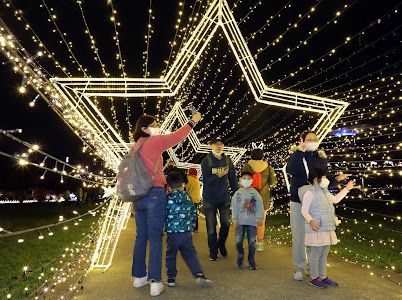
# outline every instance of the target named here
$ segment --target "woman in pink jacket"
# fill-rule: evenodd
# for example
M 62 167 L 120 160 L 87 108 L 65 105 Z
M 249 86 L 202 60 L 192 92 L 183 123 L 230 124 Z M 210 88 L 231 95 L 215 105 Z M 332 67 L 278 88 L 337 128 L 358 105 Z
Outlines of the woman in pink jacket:
M 162 241 L 163 229 L 166 212 L 166 181 L 163 171 L 163 160 L 162 153 L 168 149 L 178 144 L 188 136 L 192 129 L 201 118 L 201 114 L 197 112 L 188 123 L 175 132 L 165 135 L 160 134 L 159 124 L 153 116 L 141 116 L 138 120 L 133 135 L 135 143 L 133 146 L 134 150 L 138 147 L 143 139 L 147 139 L 140 150 L 139 154 L 144 163 L 147 170 L 151 176 L 156 171 L 153 186 L 148 195 L 134 203 L 134 213 L 136 225 L 136 239 L 134 248 L 132 269 L 133 285 L 136 289 L 147 285 L 150 281 L 150 292 L 151 296 L 157 296 L 162 292 L 164 287 L 161 281 L 162 249 Z M 146 249 L 148 240 L 150 245 L 148 265 L 148 271 L 146 264 Z

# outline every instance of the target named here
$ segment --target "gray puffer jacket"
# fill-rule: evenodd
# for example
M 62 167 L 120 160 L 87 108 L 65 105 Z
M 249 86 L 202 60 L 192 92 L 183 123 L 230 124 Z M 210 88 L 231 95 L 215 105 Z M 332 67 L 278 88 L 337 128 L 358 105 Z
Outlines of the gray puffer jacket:
M 298 194 L 303 204 L 303 199 L 304 195 L 307 191 L 311 191 L 314 195 L 314 199 L 311 204 L 309 211 L 310 214 L 320 227 L 318 231 L 323 232 L 334 231 L 336 226 L 335 208 L 331 200 L 333 196 L 327 189 L 322 189 L 320 186 L 306 185 L 298 188 Z M 305 228 L 306 233 L 310 233 L 314 232 L 309 224 L 306 221 Z

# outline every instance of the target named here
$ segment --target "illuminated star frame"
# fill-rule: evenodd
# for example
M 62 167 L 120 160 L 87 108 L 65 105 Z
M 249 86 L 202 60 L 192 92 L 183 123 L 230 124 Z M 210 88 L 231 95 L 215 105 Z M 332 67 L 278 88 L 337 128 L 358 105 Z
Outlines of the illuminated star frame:
M 176 58 L 166 75 L 159 78 L 56 78 L 50 79 L 58 91 L 66 97 L 75 97 L 84 98 L 88 102 L 92 101 L 88 97 L 121 97 L 125 98 L 132 97 L 172 97 L 176 96 L 208 44 L 215 35 L 218 29 L 222 29 L 241 69 L 244 77 L 256 101 L 269 105 L 292 109 L 318 113 L 320 117 L 312 129 L 316 131 L 320 141 L 327 135 L 348 106 L 347 102 L 300 93 L 270 88 L 266 85 L 251 53 L 226 0 L 216 0 L 211 2 L 210 6 Z

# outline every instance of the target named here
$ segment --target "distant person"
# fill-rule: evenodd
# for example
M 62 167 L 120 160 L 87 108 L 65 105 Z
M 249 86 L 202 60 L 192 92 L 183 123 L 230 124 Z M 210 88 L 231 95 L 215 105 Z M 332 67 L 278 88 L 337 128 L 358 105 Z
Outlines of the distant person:
M 184 182 L 182 176 L 179 172 L 173 171 L 167 175 L 167 182 L 171 191 L 167 196 L 167 212 L 165 226 L 167 234 L 166 267 L 168 276 L 167 283 L 168 287 L 174 287 L 176 283 L 177 268 L 176 267 L 177 252 L 181 253 L 183 259 L 189 268 L 192 274 L 195 278 L 198 285 L 206 287 L 212 285 L 212 281 L 206 278 L 201 266 L 193 243 L 192 234 L 197 214 L 196 209 L 189 196 L 184 190 Z
M 291 175 L 290 184 L 290 222 L 292 237 L 292 255 L 294 270 L 294 280 L 303 280 L 303 275 L 306 265 L 306 249 L 304 244 L 305 228 L 305 221 L 301 213 L 301 202 L 298 193 L 298 189 L 302 186 L 308 184 L 309 171 L 315 168 L 319 168 L 327 172 L 328 170 L 326 153 L 322 150 L 318 150 L 319 144 L 319 140 L 317 134 L 313 131 L 307 130 L 301 133 L 299 145 L 290 149 L 295 152 L 290 157 L 286 166 L 286 172 Z M 334 186 L 348 177 L 351 174 L 342 174 L 335 177 L 335 180 L 331 180 L 330 186 Z
M 194 231 L 198 231 L 198 211 L 201 200 L 201 192 L 200 181 L 199 181 L 197 169 L 193 168 L 189 168 L 188 171 L 186 190 L 196 208 L 197 213 L 196 216 Z
M 267 161 L 264 161 L 264 150 L 256 148 L 252 150 L 251 155 L 251 159 L 245 165 L 242 172 L 248 172 L 252 173 L 253 180 L 252 187 L 256 189 L 259 193 L 262 199 L 264 208 L 264 216 L 262 224 L 259 226 L 257 226 L 257 238 L 256 251 L 264 251 L 264 241 L 265 229 L 267 213 L 271 206 L 271 189 L 277 184 L 277 179 L 273 167 L 269 165 Z
M 178 144 L 188 136 L 192 129 L 201 118 L 201 113 L 196 113 L 189 122 L 175 132 L 165 135 L 161 135 L 159 125 L 153 116 L 143 115 L 137 121 L 133 135 L 135 143 L 132 148 L 136 150 L 142 145 L 138 155 L 143 159 L 144 164 L 151 178 L 155 172 L 153 187 L 147 195 L 134 203 L 133 207 L 136 225 L 136 237 L 133 256 L 132 274 L 133 278 L 133 286 L 137 288 L 143 287 L 150 282 L 150 296 L 157 296 L 163 291 L 164 287 L 161 281 L 162 251 L 162 237 L 166 214 L 166 180 L 162 171 L 163 167 L 163 162 L 162 153 L 168 149 Z M 149 242 L 148 271 L 146 262 L 148 241 Z
M 228 186 L 229 183 L 233 194 L 238 188 L 238 184 L 234 167 L 230 158 L 224 154 L 224 144 L 221 138 L 215 136 L 211 142 L 212 151 L 202 160 L 201 165 L 203 180 L 203 203 L 205 211 L 209 250 L 210 254 L 209 259 L 216 262 L 219 251 L 223 257 L 227 257 L 227 250 L 225 245 L 230 226 L 229 214 L 230 212 L 230 198 Z M 217 214 L 218 210 L 220 218 L 220 230 L 218 239 L 216 230 L 217 220 Z
M 338 286 L 338 283 L 328 278 L 326 270 L 327 261 L 327 257 L 330 250 L 330 245 L 335 245 L 338 241 L 335 231 L 336 221 L 334 203 L 338 203 L 347 195 L 350 190 L 356 188 L 355 181 L 349 181 L 344 189 L 334 196 L 328 190 L 329 181 L 326 176 L 326 171 L 322 169 L 316 168 L 309 171 L 309 184 L 299 188 L 299 195 L 302 202 L 301 212 L 305 222 L 305 233 L 304 244 L 308 247 L 309 277 L 309 284 L 319 288 L 325 288 L 329 286 Z
M 251 187 L 252 182 L 253 180 L 251 172 L 241 172 L 240 187 L 236 192 L 232 198 L 231 204 L 232 206 L 232 219 L 235 232 L 235 238 L 237 253 L 236 266 L 241 269 L 243 265 L 244 255 L 243 243 L 245 235 L 247 233 L 248 247 L 248 262 L 250 270 L 257 270 L 257 265 L 255 261 L 256 239 L 257 226 L 260 226 L 263 221 L 263 204 L 262 199 L 258 191 Z

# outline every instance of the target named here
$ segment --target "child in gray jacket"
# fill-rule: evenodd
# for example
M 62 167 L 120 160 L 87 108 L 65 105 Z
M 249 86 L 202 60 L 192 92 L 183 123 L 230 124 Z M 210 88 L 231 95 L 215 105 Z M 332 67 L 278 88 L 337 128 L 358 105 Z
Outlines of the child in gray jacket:
M 256 241 L 256 235 L 257 225 L 261 225 L 263 221 L 263 205 L 261 197 L 258 192 L 258 191 L 251 187 L 252 181 L 252 173 L 248 172 L 241 172 L 240 185 L 241 186 L 234 195 L 231 202 L 232 208 L 232 218 L 235 231 L 235 241 L 238 254 L 236 262 L 237 267 L 241 268 L 243 264 L 244 255 L 243 242 L 245 233 L 247 233 L 249 250 L 248 257 L 249 266 L 250 270 L 256 270 L 257 266 L 255 261 Z

